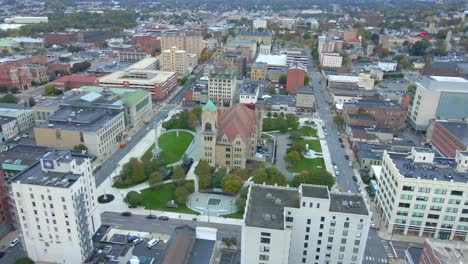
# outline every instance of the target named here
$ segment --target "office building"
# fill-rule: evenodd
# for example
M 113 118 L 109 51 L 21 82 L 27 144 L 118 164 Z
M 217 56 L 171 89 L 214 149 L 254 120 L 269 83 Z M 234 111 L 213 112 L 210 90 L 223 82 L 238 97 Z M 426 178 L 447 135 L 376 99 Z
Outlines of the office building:
M 161 59 L 160 63 L 162 71 L 167 71 L 176 72 L 180 79 L 191 73 L 197 65 L 198 60 L 198 56 L 195 54 L 190 54 L 183 50 L 177 50 L 175 46 L 168 50 L 163 50 L 160 57 Z
M 267 65 L 268 70 L 275 69 L 281 70 L 282 69 L 286 69 L 288 68 L 287 59 L 287 55 L 283 54 L 279 55 L 268 54 L 270 55 L 259 54 L 256 59 L 255 62 L 260 63 L 266 63 Z
M 61 149 L 73 149 L 81 144 L 86 146 L 89 154 L 100 156 L 109 155 L 117 148 L 122 139 L 125 128 L 124 107 L 118 104 L 114 105 L 100 105 L 96 102 L 93 106 L 89 105 L 86 108 L 75 105 L 62 107 L 45 121 L 41 123 L 34 128 L 34 132 L 37 145 L 51 147 Z M 90 93 L 83 96 L 83 100 L 93 103 L 93 101 L 98 100 L 100 96 L 94 93 Z
M 267 29 L 267 20 L 263 19 L 254 19 L 253 22 L 253 29 L 258 29 L 260 28 Z
M 304 49 L 300 48 L 291 48 L 287 50 L 287 64 L 290 65 L 300 64 L 306 68 L 308 67 L 308 55 Z
M 463 208 L 468 204 L 466 197 L 468 190 L 467 178 L 468 174 L 468 153 L 457 151 L 455 159 L 437 157 L 431 149 L 414 147 L 410 154 L 404 153 L 392 153 L 385 151 L 383 155 L 381 170 L 375 177 L 376 201 L 376 207 L 379 214 L 379 220 L 381 228 L 389 234 L 409 235 L 422 237 L 463 241 L 468 241 L 468 209 Z
M 259 54 L 269 55 L 271 52 L 271 44 L 267 43 L 264 43 L 260 44 L 259 50 Z
M 151 56 L 149 53 L 143 51 L 123 50 L 119 50 L 117 54 L 118 54 L 119 63 L 120 62 L 131 63 L 135 63 L 143 59 L 148 58 Z
M 465 88 L 468 86 L 468 80 L 460 77 L 424 76 L 421 82 L 416 83 L 417 87 L 412 104 L 408 107 L 408 122 L 413 129 L 426 131 L 432 119 L 461 120 L 468 118 L 468 89 Z
M 224 106 L 228 106 L 232 105 L 234 99 L 234 95 L 237 87 L 236 71 L 228 68 L 227 66 L 222 68 L 214 68 L 211 72 L 209 76 L 208 89 L 208 96 L 210 100 Z
M 337 75 L 327 75 L 327 89 L 333 89 L 337 88 L 342 89 L 357 89 L 362 88 L 368 90 L 373 90 L 375 81 L 374 79 L 370 78 L 370 75 L 360 73 L 359 76 Z
M 29 258 L 36 262 L 63 263 L 82 263 L 93 250 L 92 237 L 101 224 L 96 194 L 95 180 L 92 174 L 91 160 L 89 156 L 73 154 L 68 151 L 54 151 L 46 154 L 38 161 L 10 180 L 11 191 L 16 209 L 16 216 L 20 237 L 23 247 Z
M 191 54 L 197 54 L 199 57 L 206 46 L 202 36 L 193 35 L 188 35 L 185 33 L 177 33 L 175 34 L 166 34 L 161 36 L 161 50 L 169 50 L 173 47 L 176 47 L 177 50 L 183 50 Z
M 320 63 L 322 67 L 327 68 L 338 68 L 342 67 L 343 57 L 338 53 L 322 53 L 320 56 Z
M 459 151 L 468 151 L 468 123 L 464 122 L 460 122 L 441 120 L 436 120 L 431 122 L 431 124 L 426 134 L 426 136 L 434 149 L 439 153 L 444 156 L 450 158 L 455 158 L 457 149 Z
M 61 77 L 51 82 L 50 85 L 54 86 L 54 88 L 64 91 L 71 90 L 69 89 L 79 88 L 83 86 L 98 86 L 99 84 L 98 80 L 94 77 L 90 76 L 76 75 L 67 75 L 62 77 Z
M 159 59 L 151 57 L 152 58 L 147 58 L 135 63 L 123 70 L 112 73 L 99 78 L 99 82 L 100 86 L 107 87 L 121 88 L 142 89 L 151 93 L 154 100 L 160 100 L 165 98 L 170 95 L 177 86 L 177 73 L 170 71 L 161 71 L 157 70 L 159 67 Z
M 361 194 L 329 192 L 327 186 L 309 185 L 302 184 L 299 188 L 282 187 L 252 184 L 249 188 L 242 228 L 241 257 L 241 263 L 258 263 L 281 264 L 295 263 L 354 264 L 362 262 L 372 215 L 369 210 Z
M 13 117 L 3 116 L 4 117 L 0 117 L 0 138 L 1 142 L 3 142 L 12 139 L 20 134 L 17 119 Z
M 0 103 L 0 117 L 11 117 L 16 119 L 19 133 L 22 133 L 28 130 L 34 126 L 34 114 L 32 109 L 28 107 L 22 105 L 10 103 Z
M 264 43 L 271 43 L 272 41 L 272 33 L 268 31 L 253 31 L 239 30 L 237 38 L 240 39 L 247 40 L 251 40 L 255 41 L 259 44 Z
M 289 93 L 295 95 L 297 91 L 297 87 L 299 86 L 303 86 L 304 84 L 306 72 L 306 68 L 301 64 L 299 64 L 295 63 L 288 68 L 287 73 L 287 79 L 286 88 Z
M 247 160 L 254 159 L 262 127 L 262 116 L 261 111 L 253 110 L 241 104 L 235 104 L 226 109 L 217 108 L 213 101 L 209 101 L 203 108 L 202 115 L 202 126 L 203 130 L 202 141 L 202 159 L 206 160 L 211 166 L 222 167 L 226 167 L 230 169 L 245 168 Z
M 250 51 L 250 58 L 255 58 L 257 50 L 257 43 L 255 40 L 251 40 L 234 38 L 229 38 L 226 43 L 225 48 L 234 47 L 241 47 L 248 48 Z
M 257 103 L 260 91 L 260 90 L 264 88 L 264 86 L 260 84 L 252 83 L 244 83 L 240 92 L 239 99 L 239 103 L 243 104 L 251 108 L 255 107 L 256 102 Z
M 268 66 L 266 63 L 262 63 L 256 62 L 251 65 L 250 79 L 253 81 L 263 81 L 267 80 Z

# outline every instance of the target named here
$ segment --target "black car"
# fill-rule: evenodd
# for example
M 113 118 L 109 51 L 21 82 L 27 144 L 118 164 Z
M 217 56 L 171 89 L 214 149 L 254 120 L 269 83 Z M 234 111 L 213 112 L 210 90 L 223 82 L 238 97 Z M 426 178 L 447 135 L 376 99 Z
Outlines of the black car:
M 348 160 L 349 160 L 349 155 L 345 155 L 345 159 Z
M 169 217 L 167 216 L 159 216 L 158 219 L 164 221 L 168 221 L 169 219 Z
M 341 147 L 344 148 L 345 147 L 344 144 L 341 144 Z
M 157 219 L 157 216 L 152 214 L 150 214 L 145 217 L 148 219 Z
M 358 180 L 356 176 L 354 175 L 353 177 L 352 175 L 352 179 L 357 182 L 357 180 Z

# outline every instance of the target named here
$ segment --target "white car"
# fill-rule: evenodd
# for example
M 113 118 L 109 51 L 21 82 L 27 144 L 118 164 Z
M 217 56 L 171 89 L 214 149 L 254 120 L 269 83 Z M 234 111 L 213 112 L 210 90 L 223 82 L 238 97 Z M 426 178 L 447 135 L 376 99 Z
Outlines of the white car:
M 16 246 L 19 242 L 19 240 L 20 239 L 16 238 L 14 240 L 10 242 L 9 247 L 12 248 Z
M 349 161 L 349 167 L 352 167 L 352 161 Z
M 336 172 L 338 169 L 339 168 L 335 165 L 334 164 L 333 168 Z
M 373 223 L 372 221 L 370 226 L 373 230 L 374 229 L 376 228 L 374 222 Z
M 22 139 L 20 138 L 22 137 L 18 136 L 14 138 L 14 141 L 18 141 Z
M 132 140 L 132 139 L 133 138 L 129 137 L 125 140 L 128 142 Z

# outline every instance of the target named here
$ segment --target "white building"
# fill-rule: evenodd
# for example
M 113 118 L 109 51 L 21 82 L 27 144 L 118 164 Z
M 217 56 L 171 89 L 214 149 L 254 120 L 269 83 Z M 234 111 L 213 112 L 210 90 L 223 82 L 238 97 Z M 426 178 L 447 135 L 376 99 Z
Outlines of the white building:
M 23 105 L 8 103 L 0 103 L 0 116 L 12 117 L 16 119 L 18 124 L 19 133 L 22 133 L 28 130 L 33 127 L 35 123 L 33 110 L 31 108 L 25 107 Z
M 259 49 L 259 54 L 268 55 L 271 53 L 271 43 L 261 43 Z
M 170 49 L 162 51 L 160 63 L 162 71 L 166 71 L 177 72 L 180 79 L 187 74 L 192 72 L 197 65 L 198 58 L 197 54 L 190 54 L 183 50 L 178 50 L 175 46 Z
M 0 117 L 0 142 L 6 141 L 11 139 L 18 135 L 19 133 L 18 123 L 16 119 L 16 118 L 4 116 L 5 117 Z
M 343 58 L 339 53 L 322 53 L 321 56 L 320 60 L 321 64 L 322 67 L 335 68 L 339 68 L 342 66 Z
M 306 51 L 304 49 L 300 48 L 291 48 L 287 50 L 287 64 L 290 66 L 297 63 L 298 64 L 300 64 L 306 67 L 308 66 L 308 55 Z
M 32 17 L 14 16 L 16 17 L 6 18 L 4 19 L 5 23 L 18 24 L 33 24 L 44 23 L 48 23 L 48 17 Z
M 463 241 L 468 241 L 468 195 L 468 186 L 467 182 L 468 172 L 468 152 L 457 152 L 456 158 L 452 159 L 435 157 L 435 153 L 431 149 L 425 148 L 413 148 L 410 154 L 384 152 L 380 173 L 375 174 L 376 203 L 381 225 L 388 234 L 394 234 L 409 235 Z
M 253 22 L 253 29 L 258 29 L 260 28 L 267 29 L 267 20 L 261 19 L 254 19 Z
M 426 130 L 428 127 L 432 119 L 461 120 L 468 118 L 468 80 L 464 78 L 458 77 L 424 76 L 421 82 L 416 83 L 417 86 L 413 102 L 408 108 L 408 122 L 415 130 Z
M 62 263 L 82 263 L 93 250 L 92 237 L 101 224 L 100 214 L 97 202 L 95 180 L 92 174 L 91 159 L 84 155 L 74 155 L 67 151 L 57 151 L 48 153 L 41 159 L 13 178 L 11 182 L 12 197 L 15 203 L 18 226 L 21 241 L 29 257 L 35 262 Z
M 242 88 L 242 89 L 239 96 L 239 103 L 247 105 L 254 105 L 257 103 L 259 92 L 260 90 L 258 85 L 248 84 Z
M 392 71 L 396 71 L 398 63 L 394 61 L 378 61 L 378 65 L 377 65 L 380 70 L 387 72 Z
M 247 200 L 242 228 L 241 264 L 261 263 L 276 264 L 301 263 L 331 263 L 350 264 L 362 262 L 371 220 L 371 215 L 361 194 L 337 193 L 329 192 L 327 186 L 307 185 L 302 184 L 299 188 L 279 187 L 253 184 L 250 188 Z

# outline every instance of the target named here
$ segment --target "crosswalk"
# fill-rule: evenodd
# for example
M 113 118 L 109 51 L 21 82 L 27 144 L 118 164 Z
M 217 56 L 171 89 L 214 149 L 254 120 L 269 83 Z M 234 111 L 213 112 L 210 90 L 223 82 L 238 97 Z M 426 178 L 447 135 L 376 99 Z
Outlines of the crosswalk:
M 394 256 L 391 246 L 388 241 L 382 241 L 383 246 L 387 254 L 388 258 L 396 258 L 396 256 Z
M 364 263 L 388 263 L 388 260 L 386 259 L 373 257 L 371 256 L 365 256 L 364 261 L 365 259 Z

